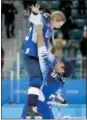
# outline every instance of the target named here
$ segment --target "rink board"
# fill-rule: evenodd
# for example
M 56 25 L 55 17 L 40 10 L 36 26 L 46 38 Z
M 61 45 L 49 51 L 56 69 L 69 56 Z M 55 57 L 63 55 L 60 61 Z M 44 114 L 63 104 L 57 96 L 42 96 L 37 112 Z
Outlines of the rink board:
M 14 118 L 12 119 L 20 118 L 22 113 L 23 108 L 26 98 L 26 91 L 29 86 L 29 80 L 23 80 L 19 81 L 15 80 L 11 81 L 12 80 L 4 80 L 2 83 L 2 116 L 3 120 L 6 118 L 7 119 L 12 118 L 10 119 Z M 67 80 L 64 87 L 63 92 L 63 96 L 68 100 L 69 104 L 69 106 L 65 107 L 52 107 L 53 113 L 55 117 L 55 118 L 59 116 L 62 117 L 82 117 L 82 118 L 86 116 L 86 105 L 85 107 L 86 101 L 86 80 Z M 8 103 L 12 101 L 14 101 L 15 104 L 10 105 L 10 104 Z

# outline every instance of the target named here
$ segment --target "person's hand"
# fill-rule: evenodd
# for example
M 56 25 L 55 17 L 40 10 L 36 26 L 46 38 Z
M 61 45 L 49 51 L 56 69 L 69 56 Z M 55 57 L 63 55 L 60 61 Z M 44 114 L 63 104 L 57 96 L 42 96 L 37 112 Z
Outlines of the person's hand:
M 34 7 L 34 5 L 30 6 L 31 11 L 36 13 L 40 13 L 39 9 L 40 7 L 39 3 L 38 5 L 37 3 Z

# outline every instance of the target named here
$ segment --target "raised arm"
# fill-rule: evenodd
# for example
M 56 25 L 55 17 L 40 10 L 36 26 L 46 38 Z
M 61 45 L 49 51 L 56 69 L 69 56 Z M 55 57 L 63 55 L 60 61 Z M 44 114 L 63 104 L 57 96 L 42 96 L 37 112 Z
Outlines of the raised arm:
M 42 29 L 43 29 L 43 25 L 41 24 L 40 24 L 36 26 L 37 38 L 37 44 L 38 48 L 41 47 L 45 46 L 45 42 L 44 41 Z

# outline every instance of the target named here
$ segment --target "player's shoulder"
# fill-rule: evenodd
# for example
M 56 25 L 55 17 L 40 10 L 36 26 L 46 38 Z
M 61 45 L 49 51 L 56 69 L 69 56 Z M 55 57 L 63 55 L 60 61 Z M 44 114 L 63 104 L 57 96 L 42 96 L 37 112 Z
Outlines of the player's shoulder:
M 42 16 L 42 22 L 45 23 L 43 24 L 47 26 L 47 24 L 50 24 L 50 19 L 44 16 Z

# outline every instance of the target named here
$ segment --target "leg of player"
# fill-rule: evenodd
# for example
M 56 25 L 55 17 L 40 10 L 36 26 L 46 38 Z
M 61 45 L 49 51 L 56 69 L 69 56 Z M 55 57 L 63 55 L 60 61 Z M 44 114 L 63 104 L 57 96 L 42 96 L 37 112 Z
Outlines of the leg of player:
M 31 57 L 27 55 L 25 55 L 24 58 L 25 68 L 29 76 L 29 86 L 27 94 L 28 95 L 27 100 L 27 105 L 28 105 L 27 109 L 26 118 L 30 118 L 30 116 L 34 116 L 32 117 L 37 116 L 41 116 L 41 115 L 38 111 L 37 105 L 38 99 L 39 94 L 41 85 L 42 85 L 42 80 L 43 82 L 42 77 L 42 75 L 40 70 L 39 61 L 33 57 Z
M 38 48 L 38 53 L 40 66 L 43 76 L 44 81 L 46 82 L 46 78 L 48 73 L 50 70 L 51 69 L 53 68 L 53 62 L 55 66 L 56 62 L 54 55 L 51 54 L 47 49 L 45 45 L 42 33 L 42 25 L 38 25 L 37 28 L 37 36 L 38 40 L 37 38 Z M 67 102 L 65 101 L 67 100 L 63 99 L 62 98 L 59 93 L 61 93 L 57 91 L 56 101 L 59 101 L 64 104 Z
M 50 59 L 49 57 L 49 53 L 47 48 L 46 47 L 44 40 L 42 30 L 43 26 L 44 25 L 40 24 L 36 26 L 37 35 L 37 39 L 38 51 L 38 55 L 39 59 L 40 67 L 43 77 L 44 80 L 46 80 L 46 77 L 48 72 L 51 66 L 52 69 L 53 66 L 51 62 L 50 61 L 50 60 L 52 57 L 54 61 L 54 57 L 53 55 Z
M 37 117 L 35 116 L 40 117 L 43 116 L 38 112 L 37 103 L 40 90 L 40 87 L 36 85 L 32 84 L 34 85 L 30 85 L 28 91 L 28 110 L 26 116 L 26 118 L 30 118 L 30 116 L 33 117 Z M 32 77 L 33 81 L 35 78 L 33 79 Z M 37 79 L 37 78 L 36 77 L 36 79 Z

